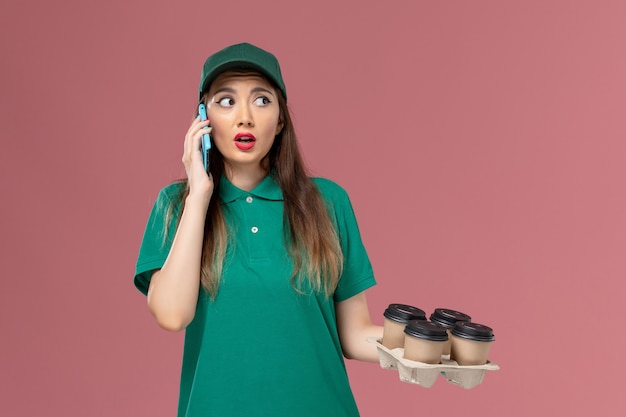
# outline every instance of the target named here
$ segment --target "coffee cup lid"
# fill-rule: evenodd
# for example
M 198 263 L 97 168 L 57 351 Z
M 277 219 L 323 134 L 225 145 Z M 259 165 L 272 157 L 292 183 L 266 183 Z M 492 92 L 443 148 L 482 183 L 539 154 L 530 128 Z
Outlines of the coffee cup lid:
M 409 335 L 418 338 L 433 341 L 448 341 L 448 336 L 446 328 L 436 323 L 423 320 L 411 320 L 405 328 L 404 332 Z
M 471 321 L 471 317 L 464 313 L 457 311 L 449 309 L 442 308 L 438 308 L 430 315 L 430 320 L 445 327 L 450 328 L 454 326 L 457 321 Z
M 390 304 L 384 313 L 384 317 L 388 318 L 388 319 L 402 323 L 406 323 L 410 320 L 426 320 L 426 316 L 424 311 L 416 307 L 408 305 L 402 304 Z
M 451 334 L 465 339 L 479 341 L 487 342 L 494 341 L 495 337 L 491 328 L 487 326 L 478 323 L 470 322 L 456 322 L 454 326 L 451 331 Z

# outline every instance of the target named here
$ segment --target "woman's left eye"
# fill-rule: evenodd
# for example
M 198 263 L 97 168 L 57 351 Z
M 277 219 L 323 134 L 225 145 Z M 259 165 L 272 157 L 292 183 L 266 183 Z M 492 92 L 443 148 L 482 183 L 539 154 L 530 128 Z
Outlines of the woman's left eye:
M 255 104 L 263 106 L 269 104 L 270 102 L 270 101 L 267 97 L 263 96 L 256 98 L 254 102 Z

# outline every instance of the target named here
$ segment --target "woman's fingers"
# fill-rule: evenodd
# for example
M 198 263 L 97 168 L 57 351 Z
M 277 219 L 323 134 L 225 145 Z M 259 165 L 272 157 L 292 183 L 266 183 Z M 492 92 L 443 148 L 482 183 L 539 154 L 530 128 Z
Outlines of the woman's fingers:
M 201 146 L 201 139 L 204 134 L 209 134 L 212 129 L 208 126 L 210 122 L 208 121 L 200 121 L 198 116 L 192 123 L 185 137 L 183 155 L 183 162 L 191 163 L 191 162 L 199 157 L 202 163 Z
M 190 193 L 199 193 L 202 195 L 212 195 L 213 183 L 212 179 L 205 169 L 201 149 L 202 136 L 211 132 L 212 128 L 208 126 L 209 121 L 201 121 L 200 117 L 196 117 L 192 122 L 185 136 L 182 160 L 185 168 L 190 189 Z

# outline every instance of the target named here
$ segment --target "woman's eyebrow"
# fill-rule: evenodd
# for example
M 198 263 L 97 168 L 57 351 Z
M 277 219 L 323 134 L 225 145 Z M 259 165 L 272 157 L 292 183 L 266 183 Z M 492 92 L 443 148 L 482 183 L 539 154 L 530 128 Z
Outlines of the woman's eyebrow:
M 236 94 L 236 90 L 234 88 L 225 86 L 220 88 L 215 91 L 214 95 L 216 95 L 220 93 L 224 93 L 224 92 L 232 94 Z M 251 89 L 250 93 L 254 93 L 263 92 L 269 94 L 273 96 L 274 94 L 272 91 L 264 87 L 255 87 Z
M 262 87 L 256 87 L 251 90 L 251 93 L 263 92 L 267 93 L 271 95 L 274 95 L 274 93 L 270 90 L 266 88 Z
M 222 87 L 215 91 L 214 95 L 219 94 L 217 93 L 227 92 L 233 94 L 235 94 L 235 90 L 233 88 L 229 87 Z

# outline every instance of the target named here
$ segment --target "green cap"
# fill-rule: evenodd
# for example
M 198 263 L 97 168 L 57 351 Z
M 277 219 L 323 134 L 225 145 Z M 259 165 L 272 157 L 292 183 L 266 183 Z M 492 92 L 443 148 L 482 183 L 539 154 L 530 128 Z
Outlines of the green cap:
M 274 55 L 262 49 L 248 43 L 240 43 L 225 48 L 208 57 L 203 67 L 199 89 L 199 98 L 201 98 L 204 91 L 218 75 L 228 70 L 243 69 L 250 69 L 258 71 L 266 76 L 278 86 L 282 92 L 285 99 L 287 98 L 286 89 L 282 77 L 279 63 Z

